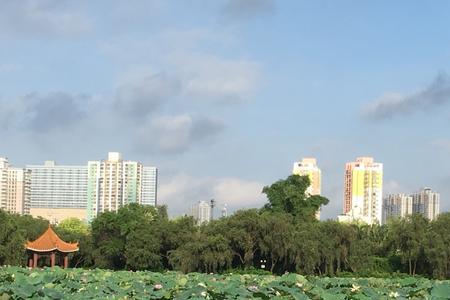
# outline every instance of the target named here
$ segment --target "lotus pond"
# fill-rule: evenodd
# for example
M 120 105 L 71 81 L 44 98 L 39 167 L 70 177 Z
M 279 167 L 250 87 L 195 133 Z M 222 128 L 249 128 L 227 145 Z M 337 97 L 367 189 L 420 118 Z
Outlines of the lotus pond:
M 16 267 L 1 267 L 0 272 L 0 299 L 322 299 L 326 300 L 361 299 L 450 299 L 450 281 L 436 281 L 418 277 L 392 278 L 383 279 L 377 278 L 346 278 L 306 277 L 295 274 L 287 274 L 282 276 L 229 274 L 223 275 L 190 273 L 184 274 L 176 272 L 157 273 L 146 271 L 141 272 L 71 269 L 49 268 L 41 270 Z

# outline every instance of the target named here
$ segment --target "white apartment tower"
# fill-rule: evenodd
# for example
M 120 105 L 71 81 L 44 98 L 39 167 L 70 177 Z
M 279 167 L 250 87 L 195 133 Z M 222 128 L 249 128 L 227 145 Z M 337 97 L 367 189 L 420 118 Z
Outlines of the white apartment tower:
M 416 193 L 412 194 L 412 200 L 413 212 L 421 214 L 426 218 L 430 220 L 435 220 L 440 212 L 440 197 L 439 193 L 433 191 L 429 188 L 425 188 L 420 191 Z
M 30 172 L 24 169 L 11 167 L 8 162 L 7 158 L 0 158 L 0 208 L 12 213 L 25 214 L 29 214 L 30 210 Z
M 374 162 L 373 157 L 358 157 L 355 162 L 350 162 L 346 164 L 345 172 L 344 195 L 343 211 L 344 215 L 337 218 L 341 221 L 361 221 L 369 224 L 382 223 L 382 192 L 383 164 Z
M 304 158 L 300 161 L 294 163 L 293 169 L 292 173 L 296 175 L 307 176 L 309 177 L 311 183 L 307 190 L 308 195 L 321 195 L 321 170 L 318 168 L 317 163 L 315 158 Z
M 156 196 L 157 170 L 153 167 L 145 167 L 140 163 L 136 161 L 126 161 L 122 160 L 121 154 L 117 152 L 109 152 L 108 159 L 99 161 L 88 161 L 88 168 L 87 207 L 87 214 L 88 220 L 91 220 L 100 213 L 107 211 L 116 211 L 124 205 L 131 203 L 135 203 L 151 205 L 156 205 Z
M 411 195 L 401 194 L 390 194 L 385 197 L 383 201 L 384 202 L 383 211 L 383 223 L 385 223 L 389 220 L 395 218 L 402 218 L 413 213 L 413 199 Z
M 436 219 L 440 212 L 440 197 L 439 193 L 433 191 L 429 188 L 425 188 L 420 191 L 411 195 L 399 194 L 391 194 L 384 198 L 384 222 L 386 222 L 392 218 L 402 218 L 412 214 L 420 214 L 430 220 Z
M 30 173 L 30 192 L 31 208 L 30 213 L 35 217 L 42 217 L 47 219 L 54 223 L 59 222 L 67 218 L 75 217 L 86 221 L 87 185 L 87 166 L 65 165 L 57 165 L 54 160 L 45 161 L 43 165 L 27 165 L 26 168 Z
M 156 206 L 157 204 L 157 175 L 158 175 L 156 167 L 144 166 L 143 165 L 142 178 L 142 190 L 141 194 L 142 200 L 142 204 Z
M 196 221 L 197 224 L 200 225 L 206 223 L 208 223 L 211 219 L 211 205 L 207 202 L 205 201 L 201 201 L 191 207 L 191 216 L 193 216 Z
M 300 161 L 294 163 L 292 173 L 295 175 L 308 176 L 310 180 L 310 185 L 305 192 L 311 195 L 321 195 L 321 170 L 318 168 L 317 163 L 315 158 L 304 158 Z M 316 219 L 320 220 L 320 210 L 316 212 Z

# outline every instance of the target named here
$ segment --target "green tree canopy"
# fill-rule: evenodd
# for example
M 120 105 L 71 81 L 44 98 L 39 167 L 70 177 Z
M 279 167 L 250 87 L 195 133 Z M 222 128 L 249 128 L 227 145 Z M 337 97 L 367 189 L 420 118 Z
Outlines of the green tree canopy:
M 263 187 L 263 191 L 267 196 L 269 202 L 265 207 L 265 209 L 275 212 L 284 212 L 293 215 L 298 220 L 311 221 L 315 219 L 315 215 L 322 205 L 328 204 L 329 200 L 326 198 L 319 195 L 309 195 L 306 191 L 310 184 L 308 176 L 291 175 L 283 180 L 279 180 L 271 185 Z
M 57 228 L 64 231 L 69 232 L 80 235 L 84 235 L 88 234 L 89 228 L 88 224 L 85 222 L 77 218 L 71 217 L 73 218 L 68 218 L 62 221 L 58 224 Z
M 14 217 L 18 215 L 12 215 L 0 209 L 0 265 L 10 264 L 15 265 L 20 264 L 22 261 L 23 255 L 25 251 L 24 247 L 25 239 L 21 233 L 17 223 Z
M 104 268 L 119 269 L 127 268 L 135 270 L 142 269 L 160 269 L 162 258 L 161 259 L 162 237 L 165 231 L 161 229 L 167 222 L 167 214 L 165 208 L 157 209 L 151 206 L 146 206 L 133 203 L 120 208 L 117 212 L 106 212 L 101 214 L 92 221 L 92 241 L 94 249 L 92 254 L 95 266 Z

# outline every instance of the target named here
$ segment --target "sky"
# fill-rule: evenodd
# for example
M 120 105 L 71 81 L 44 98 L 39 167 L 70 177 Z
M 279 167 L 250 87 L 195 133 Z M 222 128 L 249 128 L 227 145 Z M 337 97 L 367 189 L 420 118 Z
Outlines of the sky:
M 158 203 L 168 205 L 171 216 L 187 213 L 190 206 L 198 201 L 214 198 L 220 207 L 226 204 L 231 211 L 241 208 L 260 207 L 268 200 L 261 193 L 262 187 L 291 175 L 293 162 L 305 157 L 316 157 L 322 172 L 322 192 L 331 202 L 322 210 L 322 219 L 334 218 L 341 213 L 345 164 L 359 156 L 372 156 L 384 165 L 384 193 L 411 193 L 428 186 L 441 193 L 441 211 L 450 210 L 450 24 L 448 1 L 413 1 L 191 0 L 181 1 L 159 0 L 102 0 L 98 1 L 38 0 L 0 0 L 0 156 L 7 156 L 12 165 L 40 164 L 46 159 L 68 165 L 106 158 L 108 150 L 122 152 L 124 159 L 136 160 L 159 168 Z

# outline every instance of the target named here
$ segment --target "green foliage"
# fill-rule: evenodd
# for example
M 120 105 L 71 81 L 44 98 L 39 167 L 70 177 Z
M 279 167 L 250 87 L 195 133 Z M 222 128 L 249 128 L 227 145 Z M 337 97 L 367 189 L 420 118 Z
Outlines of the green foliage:
M 60 222 L 57 227 L 57 230 L 59 230 L 62 232 L 71 233 L 77 236 L 87 235 L 89 232 L 89 227 L 86 223 L 81 220 L 77 218 L 69 218 Z
M 48 220 L 43 219 L 39 217 L 40 218 L 34 218 L 29 215 L 20 215 L 12 214 L 11 217 L 12 217 L 26 240 L 34 240 L 37 238 L 48 228 L 49 224 Z
M 232 252 L 225 237 L 221 234 L 207 235 L 201 232 L 197 232 L 194 239 L 174 250 L 170 251 L 169 256 L 169 261 L 172 266 L 184 272 L 200 271 L 203 272 L 216 272 L 221 269 L 225 269 L 231 265 L 232 256 Z
M 403 263 L 408 264 L 408 273 L 411 275 L 416 275 L 417 265 L 423 255 L 424 249 L 424 243 L 428 230 L 428 220 L 422 216 L 417 214 L 406 217 L 407 218 L 396 220 L 390 223 L 388 234 L 389 239 L 394 250 L 394 254 L 400 257 Z
M 450 213 L 444 213 L 431 223 L 417 214 L 385 225 L 345 224 L 332 221 L 317 222 L 313 217 L 319 206 L 328 203 L 327 199 L 306 194 L 309 178 L 295 175 L 264 188 L 270 202 L 262 209 L 241 210 L 230 216 L 197 227 L 192 217 L 185 217 L 169 220 L 166 207 L 153 207 L 131 204 L 120 208 L 118 212 L 107 212 L 100 214 L 90 225 L 74 219 L 63 220 L 55 229 L 63 240 L 79 243 L 80 251 L 69 255 L 70 267 L 97 268 L 138 271 L 143 270 L 176 270 L 184 272 L 226 273 L 228 269 L 236 272 L 268 272 L 279 275 L 289 272 L 307 275 L 334 276 L 364 276 L 385 277 L 389 274 L 400 274 L 419 275 L 441 279 L 450 278 Z M 0 264 L 26 265 L 25 240 L 35 240 L 49 225 L 46 220 L 0 212 Z
M 25 239 L 20 232 L 16 222 L 15 221 L 13 216 L 5 212 L 0 210 L 0 265 L 10 264 L 14 265 L 16 264 L 20 264 L 24 251 L 23 244 L 24 246 Z
M 167 221 L 167 215 L 164 209 L 157 210 L 153 207 L 134 204 L 130 204 L 119 209 L 118 213 L 110 212 L 106 212 L 99 215 L 92 223 L 92 233 L 93 251 L 92 255 L 95 266 L 103 268 L 118 269 L 123 269 L 125 268 L 134 270 L 147 269 L 160 269 L 162 260 L 160 250 L 162 246 L 162 233 L 158 228 Z
M 282 276 L 241 274 L 211 275 L 195 273 L 185 274 L 174 272 L 161 273 L 145 272 L 112 271 L 96 269 L 92 270 L 55 268 L 39 270 L 13 267 L 2 267 L 0 271 L 0 299 L 156 299 L 306 299 L 437 299 L 450 299 L 450 281 L 434 281 L 417 277 L 405 277 L 380 279 L 376 278 L 350 278 L 306 277 L 296 274 L 286 274 Z
M 442 213 L 435 221 L 430 223 L 430 227 L 425 239 L 424 246 L 424 251 L 428 261 L 432 267 L 432 275 L 437 278 L 446 278 L 450 277 L 450 213 Z
M 93 265 L 92 256 L 93 249 L 92 240 L 90 232 L 90 228 L 88 224 L 76 218 L 69 218 L 64 220 L 57 225 L 55 229 L 56 233 L 65 241 L 72 242 L 78 242 L 80 251 L 69 254 L 69 261 L 71 267 L 85 266 L 89 266 L 89 267 Z
M 284 272 L 286 269 L 286 263 L 288 260 L 293 247 L 293 227 L 291 215 L 285 214 L 264 214 L 261 216 L 262 228 L 261 238 L 259 246 L 262 256 L 268 260 L 270 267 L 270 271 L 273 272 L 277 266 L 280 272 Z
M 315 219 L 315 215 L 322 205 L 326 205 L 329 201 L 327 198 L 317 195 L 310 196 L 306 191 L 310 184 L 309 176 L 290 175 L 287 179 L 278 181 L 269 186 L 263 187 L 263 193 L 266 194 L 269 201 L 265 208 L 268 210 L 278 213 L 282 212 L 293 215 L 295 217 L 299 220 L 306 221 L 311 221 Z

